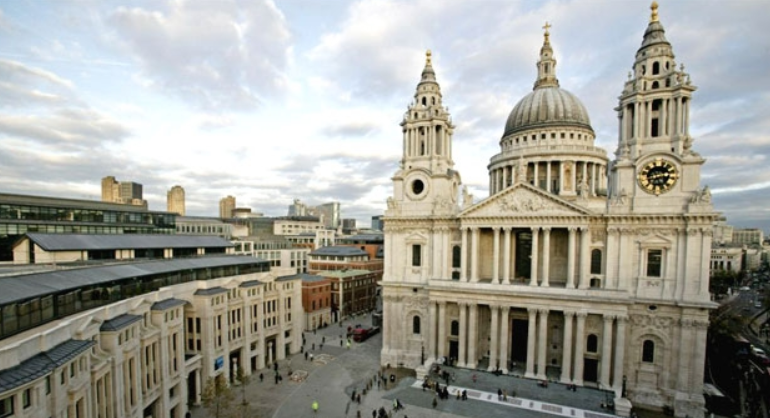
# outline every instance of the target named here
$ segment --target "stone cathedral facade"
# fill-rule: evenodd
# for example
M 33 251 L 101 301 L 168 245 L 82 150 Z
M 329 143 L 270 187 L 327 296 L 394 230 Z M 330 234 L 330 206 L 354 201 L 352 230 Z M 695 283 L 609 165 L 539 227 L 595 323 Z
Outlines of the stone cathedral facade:
M 676 416 L 703 417 L 703 386 L 708 314 L 716 305 L 710 301 L 708 274 L 714 212 L 708 187 L 701 186 L 700 172 L 705 160 L 695 151 L 689 131 L 690 102 L 695 89 L 683 67 L 678 66 L 653 2 L 651 17 L 627 80 L 622 83 L 617 110 L 619 126 L 615 159 L 610 161 L 605 150 L 596 147 L 588 113 L 578 98 L 560 87 L 556 74 L 556 62 L 547 24 L 533 91 L 519 101 L 508 116 L 500 142 L 500 151 L 489 162 L 489 197 L 475 202 L 463 187 L 452 158 L 453 124 L 432 67 L 430 51 L 413 99 L 403 119 L 403 158 L 395 175 L 384 221 L 386 257 L 383 285 L 384 334 L 381 362 L 423 370 L 435 362 L 448 360 L 460 367 L 487 369 L 614 391 L 617 414 L 626 415 L 632 405 L 673 408 Z

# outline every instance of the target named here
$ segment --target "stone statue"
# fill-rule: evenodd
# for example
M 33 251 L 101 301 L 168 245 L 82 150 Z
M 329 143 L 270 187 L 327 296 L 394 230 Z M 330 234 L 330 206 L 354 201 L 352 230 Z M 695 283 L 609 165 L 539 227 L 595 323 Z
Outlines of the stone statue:
M 563 182 L 564 188 L 565 191 L 569 191 L 572 190 L 572 164 L 571 162 L 567 162 L 565 163 L 564 172 L 564 178 Z
M 615 196 L 615 204 L 624 205 L 627 203 L 627 196 L 628 198 L 627 192 L 625 188 L 622 188 L 620 192 Z
M 585 200 L 588 196 L 589 187 L 585 178 L 583 179 L 582 179 L 578 186 L 578 194 L 581 199 Z
M 463 193 L 463 208 L 470 207 L 473 203 L 473 195 L 469 194 L 467 186 L 463 186 L 462 195 Z

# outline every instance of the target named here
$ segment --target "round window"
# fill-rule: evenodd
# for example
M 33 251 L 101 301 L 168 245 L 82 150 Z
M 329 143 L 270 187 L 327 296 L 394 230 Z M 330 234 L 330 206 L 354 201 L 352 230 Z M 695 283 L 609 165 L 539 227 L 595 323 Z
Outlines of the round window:
M 421 195 L 425 188 L 425 185 L 422 180 L 418 179 L 417 179 L 412 182 L 412 192 L 416 195 Z

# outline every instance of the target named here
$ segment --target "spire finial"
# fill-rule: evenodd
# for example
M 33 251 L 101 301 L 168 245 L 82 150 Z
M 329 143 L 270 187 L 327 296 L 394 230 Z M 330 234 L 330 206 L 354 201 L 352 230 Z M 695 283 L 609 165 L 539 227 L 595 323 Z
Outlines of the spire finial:
M 426 52 L 426 66 L 430 66 L 431 64 L 431 59 L 432 53 L 430 49 L 429 48 Z
M 549 43 L 549 30 L 552 26 L 546 20 L 544 27 L 543 25 L 544 32 L 545 30 L 544 35 L 545 43 Z
M 651 15 L 650 22 L 658 22 L 659 18 L 658 17 L 658 5 L 657 1 L 653 1 L 650 7 L 651 11 Z

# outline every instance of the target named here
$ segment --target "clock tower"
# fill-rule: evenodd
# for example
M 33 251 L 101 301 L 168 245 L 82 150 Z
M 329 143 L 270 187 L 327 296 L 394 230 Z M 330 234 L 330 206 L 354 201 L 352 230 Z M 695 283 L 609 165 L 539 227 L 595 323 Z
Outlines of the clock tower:
M 696 88 L 691 84 L 690 77 L 684 70 L 684 65 L 677 65 L 671 44 L 666 39 L 664 29 L 658 17 L 658 5 L 653 1 L 650 21 L 644 35 L 642 44 L 636 53 L 635 62 L 619 98 L 619 105 L 616 109 L 619 121 L 619 141 L 610 181 L 611 196 L 610 205 L 618 206 L 618 210 L 639 213 L 663 212 L 668 213 L 679 211 L 690 201 L 705 192 L 699 188 L 701 166 L 706 160 L 692 150 L 693 140 L 689 132 L 689 120 L 691 97 Z
M 452 136 L 454 127 L 448 109 L 442 105 L 442 94 L 433 69 L 431 52 L 427 50 L 425 66 L 414 96 L 414 101 L 410 104 L 401 124 L 403 136 L 403 155 L 399 169 L 393 177 L 394 187 L 394 196 L 388 200 L 390 211 L 397 209 L 398 214 L 406 216 L 427 216 L 444 213 L 454 213 L 457 201 L 460 176 L 453 168 L 452 151 Z

